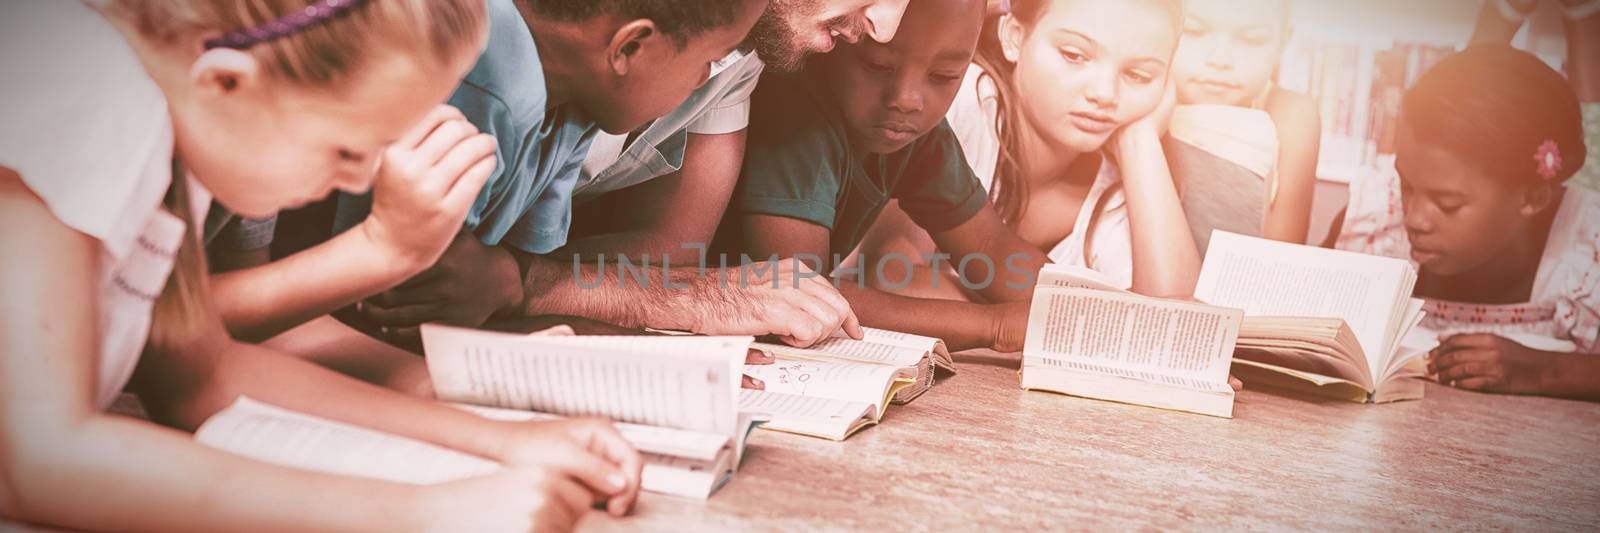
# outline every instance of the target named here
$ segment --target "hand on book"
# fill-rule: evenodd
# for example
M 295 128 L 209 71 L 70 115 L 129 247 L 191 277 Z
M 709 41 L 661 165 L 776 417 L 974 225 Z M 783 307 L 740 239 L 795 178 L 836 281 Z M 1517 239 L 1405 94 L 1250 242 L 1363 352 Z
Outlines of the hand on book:
M 754 349 L 747 350 L 746 365 L 771 365 L 776 363 L 776 359 L 762 351 Z M 742 375 L 742 389 L 755 390 L 765 390 L 765 385 L 763 381 L 749 375 Z
M 853 339 L 860 339 L 864 334 L 858 319 L 848 303 L 826 276 L 817 273 L 801 261 L 780 260 L 755 263 L 727 273 L 730 279 L 720 280 L 713 276 L 699 280 L 695 287 L 691 311 L 694 315 L 692 332 L 711 335 L 776 335 L 783 343 L 800 347 L 808 347 L 828 338 L 841 329 Z
M 1438 382 L 1451 387 L 1486 392 L 1514 394 L 1539 394 L 1544 392 L 1546 377 L 1557 366 L 1558 354 L 1533 349 L 1500 336 L 1489 334 L 1462 334 L 1443 338 L 1438 346 L 1427 355 L 1429 373 L 1436 376 Z
M 464 531 L 521 533 L 537 531 L 572 531 L 582 517 L 594 506 L 595 499 L 580 481 L 556 471 L 525 467 L 504 469 L 490 475 L 415 489 L 417 504 L 408 509 L 416 514 L 413 529 L 419 531 Z
M 616 430 L 610 422 L 597 419 L 566 419 L 557 421 L 505 423 L 506 435 L 495 459 L 507 466 L 542 469 L 579 482 L 591 497 L 586 506 L 603 501 L 609 513 L 615 516 L 625 516 L 637 499 L 643 462 L 642 457 Z M 473 528 L 451 528 L 469 530 Z
M 473 232 L 463 229 L 445 251 L 431 267 L 395 288 L 365 300 L 360 307 L 360 312 L 383 329 L 390 342 L 401 344 L 414 343 L 419 335 L 417 328 L 423 323 L 436 323 L 464 327 L 479 327 L 500 312 L 521 305 L 523 295 L 519 265 L 508 250 L 483 244 Z

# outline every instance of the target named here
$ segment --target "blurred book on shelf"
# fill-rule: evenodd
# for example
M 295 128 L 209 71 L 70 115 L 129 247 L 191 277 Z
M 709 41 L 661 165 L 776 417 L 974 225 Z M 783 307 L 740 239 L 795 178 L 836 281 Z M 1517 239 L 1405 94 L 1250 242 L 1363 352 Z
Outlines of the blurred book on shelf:
M 1403 92 L 1428 69 L 1456 49 L 1451 46 L 1396 42 L 1384 46 L 1370 43 L 1328 43 L 1301 41 L 1293 44 L 1286 52 L 1279 71 L 1277 83 L 1281 88 L 1309 95 L 1317 101 L 1322 125 L 1322 143 L 1318 172 L 1321 179 L 1345 182 L 1375 166 L 1384 156 L 1393 154 L 1395 133 Z

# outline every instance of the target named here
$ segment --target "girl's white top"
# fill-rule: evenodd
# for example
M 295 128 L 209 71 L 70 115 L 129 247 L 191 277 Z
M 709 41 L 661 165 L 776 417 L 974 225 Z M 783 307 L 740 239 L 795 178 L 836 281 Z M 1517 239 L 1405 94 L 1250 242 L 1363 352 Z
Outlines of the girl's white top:
M 130 378 L 148 336 L 153 303 L 165 288 L 186 224 L 161 208 L 173 174 L 173 131 L 164 97 L 119 32 L 97 13 L 81 2 L 56 0 L 8 0 L 0 21 L 0 68 L 6 80 L 0 94 L 0 163 L 19 174 L 25 185 L 44 202 L 59 222 L 99 242 L 99 266 L 93 282 L 98 288 L 96 306 L 99 352 L 96 404 L 107 408 Z M 8 262 L 43 261 L 24 250 L 7 250 Z M 190 196 L 202 214 L 210 195 L 194 186 Z M 34 321 L 34 317 L 17 316 L 4 319 Z M 64 357 L 68 354 L 30 354 L 30 356 Z

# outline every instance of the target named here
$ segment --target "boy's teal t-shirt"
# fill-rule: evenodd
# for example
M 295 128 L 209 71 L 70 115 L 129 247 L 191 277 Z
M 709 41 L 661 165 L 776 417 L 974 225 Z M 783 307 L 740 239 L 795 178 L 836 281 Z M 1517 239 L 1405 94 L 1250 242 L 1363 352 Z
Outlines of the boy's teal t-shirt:
M 932 234 L 950 230 L 972 219 L 987 202 L 987 193 L 969 166 L 952 129 L 945 121 L 901 151 L 889 154 L 872 154 L 853 145 L 839 110 L 814 72 L 795 75 L 767 74 L 755 93 L 742 174 L 723 225 L 725 232 L 719 241 L 739 248 L 741 215 L 774 215 L 807 221 L 831 229 L 829 255 L 847 256 L 854 250 L 892 197 L 916 224 Z
M 488 0 L 489 34 L 486 49 L 449 100 L 481 131 L 497 139 L 496 168 L 468 213 L 466 224 L 487 245 L 509 244 L 529 253 L 548 253 L 565 244 L 571 220 L 572 193 L 597 127 L 571 104 L 548 109 L 547 85 L 537 47 L 529 28 L 512 0 Z M 335 231 L 341 232 L 357 225 L 371 212 L 371 195 L 340 195 Z

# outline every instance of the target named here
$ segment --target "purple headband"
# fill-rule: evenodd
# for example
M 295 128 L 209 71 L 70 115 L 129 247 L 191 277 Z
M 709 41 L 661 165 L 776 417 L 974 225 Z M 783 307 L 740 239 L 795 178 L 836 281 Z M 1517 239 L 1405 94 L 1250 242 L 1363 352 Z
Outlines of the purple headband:
M 217 48 L 246 49 L 258 44 L 289 36 L 347 13 L 353 8 L 365 2 L 365 0 L 321 0 L 298 11 L 293 12 L 278 19 L 254 27 L 238 30 L 204 41 L 204 49 L 209 50 Z

